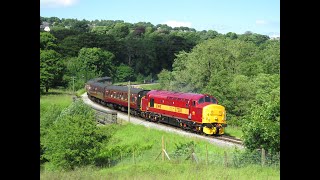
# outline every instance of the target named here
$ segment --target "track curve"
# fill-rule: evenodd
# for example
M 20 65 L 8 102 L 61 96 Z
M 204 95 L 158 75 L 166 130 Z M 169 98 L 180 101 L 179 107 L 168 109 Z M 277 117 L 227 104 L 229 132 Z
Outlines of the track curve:
M 182 135 L 188 137 L 192 137 L 206 140 L 211 143 L 214 144 L 221 146 L 230 147 L 236 147 L 242 149 L 245 147 L 242 144 L 241 140 L 229 137 L 224 135 L 222 136 L 205 136 L 186 131 L 177 127 L 175 127 L 168 125 L 160 123 L 156 123 L 147 121 L 142 118 L 138 117 L 130 116 L 130 122 L 134 124 L 137 124 L 145 126 L 145 127 L 157 129 L 163 131 L 171 132 Z M 91 101 L 88 97 L 86 93 L 84 93 L 81 97 L 86 104 L 97 109 L 104 110 L 112 110 L 112 109 L 109 108 L 95 102 Z M 118 118 L 128 121 L 128 117 L 127 113 L 117 111 L 113 110 L 114 111 L 118 113 L 117 114 Z

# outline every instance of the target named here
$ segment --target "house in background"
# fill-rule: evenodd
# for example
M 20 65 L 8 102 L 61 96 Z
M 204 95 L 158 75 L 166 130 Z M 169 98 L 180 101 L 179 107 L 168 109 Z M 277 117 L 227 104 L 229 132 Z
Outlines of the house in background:
M 49 32 L 50 30 L 49 23 L 47 22 L 43 22 L 41 26 L 40 24 L 40 30 L 43 30 Z

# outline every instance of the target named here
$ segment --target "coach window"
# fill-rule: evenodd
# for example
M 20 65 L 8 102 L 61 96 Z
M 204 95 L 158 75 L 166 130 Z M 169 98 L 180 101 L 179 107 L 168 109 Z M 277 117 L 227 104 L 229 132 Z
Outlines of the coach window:
M 150 100 L 150 107 L 154 107 L 154 99 L 152 97 Z

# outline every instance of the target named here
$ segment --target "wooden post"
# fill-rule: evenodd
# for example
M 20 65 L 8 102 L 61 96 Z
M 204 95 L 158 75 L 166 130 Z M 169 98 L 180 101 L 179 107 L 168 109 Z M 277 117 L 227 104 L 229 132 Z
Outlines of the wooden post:
M 261 165 L 264 166 L 265 164 L 265 151 L 263 147 L 261 150 Z
M 73 84 L 73 96 L 74 94 L 74 82 L 75 78 L 76 77 L 72 76 Z
M 134 147 L 133 150 L 133 162 L 135 165 L 135 156 Z
M 228 165 L 227 159 L 228 161 L 227 157 L 227 153 L 228 152 L 224 151 L 224 166 L 227 167 Z
M 164 161 L 164 150 L 163 152 L 164 148 L 164 136 L 162 136 L 162 151 L 161 149 L 162 153 L 162 161 Z
M 206 146 L 206 165 L 208 165 L 208 152 L 207 143 Z
M 130 102 L 131 98 L 130 91 L 130 82 L 129 80 L 128 87 L 128 120 L 130 123 Z

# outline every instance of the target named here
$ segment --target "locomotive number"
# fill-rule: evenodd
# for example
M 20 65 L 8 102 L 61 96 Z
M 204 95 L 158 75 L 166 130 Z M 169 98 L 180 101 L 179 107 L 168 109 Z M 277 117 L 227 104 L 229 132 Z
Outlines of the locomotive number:
M 159 104 L 157 104 L 156 107 L 157 109 L 161 109 L 161 105 Z

